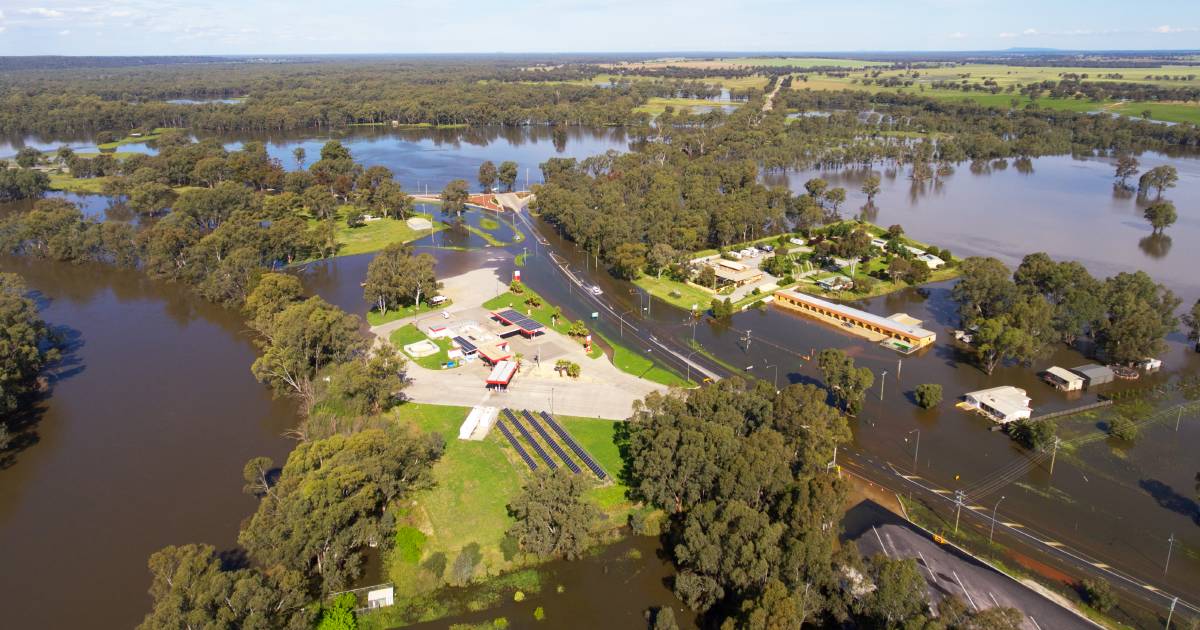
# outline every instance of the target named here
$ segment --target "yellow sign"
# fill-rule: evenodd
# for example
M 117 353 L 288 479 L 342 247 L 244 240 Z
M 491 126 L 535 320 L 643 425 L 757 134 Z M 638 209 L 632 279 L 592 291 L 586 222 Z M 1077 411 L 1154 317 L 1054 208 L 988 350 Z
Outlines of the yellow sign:
M 943 537 L 940 535 L 934 534 L 933 537 L 934 542 L 938 543 L 939 544 L 946 544 L 947 540 Z

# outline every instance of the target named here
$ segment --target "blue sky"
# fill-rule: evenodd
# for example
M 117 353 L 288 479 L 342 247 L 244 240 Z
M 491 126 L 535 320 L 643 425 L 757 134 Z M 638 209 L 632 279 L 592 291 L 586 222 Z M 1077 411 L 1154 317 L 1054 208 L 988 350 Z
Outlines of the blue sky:
M 493 52 L 702 51 L 994 50 L 1015 47 L 1046 47 L 1080 49 L 1200 49 L 1200 0 L 903 0 L 485 0 L 344 0 L 337 2 L 306 0 L 0 0 L 0 55 L 35 54 L 88 55 Z

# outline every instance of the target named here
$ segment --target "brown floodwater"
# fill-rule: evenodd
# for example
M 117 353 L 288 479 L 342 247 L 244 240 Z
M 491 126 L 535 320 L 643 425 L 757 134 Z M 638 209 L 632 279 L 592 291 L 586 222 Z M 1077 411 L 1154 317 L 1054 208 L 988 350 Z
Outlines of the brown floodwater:
M 241 493 L 241 468 L 249 458 L 265 454 L 282 463 L 292 443 L 280 434 L 294 423 L 294 405 L 277 400 L 249 374 L 255 351 L 239 315 L 195 298 L 182 287 L 150 281 L 140 274 L 84 265 L 2 259 L 0 271 L 19 271 L 41 300 L 43 317 L 68 337 L 66 360 L 56 368 L 52 392 L 22 439 L 33 439 L 0 472 L 0 596 L 8 628 L 129 628 L 139 623 L 150 606 L 148 556 L 163 546 L 199 542 L 227 551 L 235 547 L 239 523 L 255 509 L 254 499 Z
M 261 453 L 282 461 L 291 444 L 279 435 L 295 422 L 293 405 L 273 399 L 248 373 L 255 351 L 237 314 L 195 299 L 181 287 L 151 282 L 137 274 L 87 266 L 3 260 L 0 270 L 19 270 L 42 295 L 45 319 L 67 331 L 73 346 L 33 431 L 37 438 L 0 471 L 0 539 L 5 541 L 0 598 L 13 627 L 131 627 L 148 607 L 146 557 L 164 545 L 203 541 L 228 550 L 255 502 L 240 493 L 242 463 Z M 859 306 L 876 313 L 909 312 L 940 333 L 938 346 L 898 363 L 897 355 L 815 322 L 773 309 L 741 313 L 729 324 L 688 326 L 686 314 L 657 301 L 639 326 L 673 348 L 684 349 L 691 335 L 727 364 L 778 382 L 819 382 L 820 376 L 803 354 L 826 347 L 842 347 L 878 374 L 888 370 L 881 402 L 878 379 L 855 426 L 855 452 L 911 468 L 917 429 L 921 433 L 919 473 L 945 488 L 964 488 L 978 504 L 992 505 L 1004 495 L 1000 512 L 1183 597 L 1200 591 L 1200 530 L 1191 478 L 1200 467 L 1200 418 L 1184 418 L 1178 434 L 1171 425 L 1149 428 L 1132 448 L 1097 440 L 1059 459 L 1053 478 L 1044 466 L 1021 466 L 1027 455 L 1002 434 L 987 431 L 987 422 L 944 405 L 936 411 L 919 411 L 910 393 L 921 382 L 942 382 L 948 400 L 974 389 L 1005 383 L 1025 387 L 1039 412 L 1074 404 L 1035 379 L 1035 370 L 1053 364 L 1071 366 L 1086 362 L 1081 353 L 1063 348 L 1032 367 L 1004 366 L 989 378 L 947 341 L 955 317 L 947 283 L 866 301 Z M 914 190 L 901 174 L 886 180 L 872 220 L 883 224 L 902 223 L 911 236 L 965 254 L 997 255 L 1011 264 L 1032 250 L 1082 260 L 1098 275 L 1142 267 L 1190 302 L 1198 297 L 1200 160 L 1178 158 L 1180 185 L 1166 194 L 1177 203 L 1181 220 L 1166 232 L 1172 241 L 1146 242 L 1149 233 L 1136 199 L 1113 195 L 1107 162 L 1058 157 L 1033 160 L 1033 174 L 1010 167 L 976 175 L 965 164 L 942 183 Z M 443 276 L 490 264 L 510 270 L 512 255 L 527 247 L 532 255 L 522 273 L 528 283 L 566 311 L 632 346 L 645 342 L 565 282 L 533 239 L 515 247 L 462 252 L 444 246 L 479 245 L 468 234 L 427 241 Z M 581 580 L 565 597 L 543 601 L 549 619 L 570 619 L 570 609 L 593 611 L 578 618 L 602 620 L 613 611 L 636 616 L 670 592 L 626 574 L 662 570 L 652 554 L 642 553 L 655 562 L 611 565 L 607 573 L 582 563 L 560 567 L 560 581 Z M 358 147 L 368 164 L 377 150 L 399 165 L 408 151 L 421 151 L 419 177 L 446 180 L 472 169 L 437 167 L 463 145 L 475 162 L 478 146 L 492 142 L 498 160 L 515 151 L 506 138 L 411 142 L 381 134 Z M 313 264 L 303 271 L 307 287 L 350 311 L 365 312 L 360 284 L 371 254 Z M 543 225 L 540 230 L 574 270 L 604 288 L 603 300 L 634 321 L 642 305 L 630 285 L 588 268 L 575 249 Z M 1175 333 L 1156 383 L 1200 373 L 1200 357 Z M 849 207 L 863 204 L 853 172 L 821 173 L 850 191 Z M 1063 431 L 1081 435 L 1099 429 L 1085 421 L 1070 421 Z M 1161 575 L 1169 535 L 1177 540 L 1168 575 Z M 1141 159 L 1148 167 L 1168 158 L 1148 154 Z M 286 139 L 271 150 L 288 151 L 298 139 Z M 811 175 L 798 172 L 789 181 L 798 186 Z M 537 150 L 570 155 L 542 144 Z M 532 614 L 519 606 L 509 617 Z

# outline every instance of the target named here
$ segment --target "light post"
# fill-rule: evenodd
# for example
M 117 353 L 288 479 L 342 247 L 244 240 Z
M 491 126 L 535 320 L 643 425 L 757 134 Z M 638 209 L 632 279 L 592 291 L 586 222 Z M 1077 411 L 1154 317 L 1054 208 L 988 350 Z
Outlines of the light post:
M 880 388 L 879 400 L 882 401 L 883 399 L 885 383 L 886 383 L 886 377 L 888 373 L 887 370 L 883 370 L 881 379 Z
M 764 369 L 770 368 L 773 369 L 773 379 L 774 387 L 777 393 L 779 391 L 778 384 L 778 364 L 770 365 L 766 365 L 764 359 Z
M 999 505 L 1006 497 L 1002 495 L 995 505 L 993 511 L 991 526 L 989 533 L 989 543 L 992 542 L 993 537 L 994 533 L 994 529 L 996 520 L 996 515 Z
M 700 350 L 694 350 L 685 356 L 685 362 L 687 369 L 687 374 L 686 381 L 690 382 L 691 357 Z
M 914 471 L 917 469 L 918 463 L 919 448 L 920 432 L 919 428 L 908 432 L 907 436 L 916 432 L 916 440 L 914 454 Z

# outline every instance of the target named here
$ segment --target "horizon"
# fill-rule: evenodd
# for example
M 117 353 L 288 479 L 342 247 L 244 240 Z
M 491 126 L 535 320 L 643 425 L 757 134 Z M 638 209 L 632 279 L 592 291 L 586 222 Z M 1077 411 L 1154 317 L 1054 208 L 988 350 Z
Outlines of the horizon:
M 1153 0 L 1133 6 L 1096 7 L 1084 0 L 1062 0 L 1052 3 L 1019 2 L 996 6 L 977 0 L 921 0 L 903 5 L 885 0 L 868 0 L 851 6 L 752 0 L 734 8 L 713 0 L 660 0 L 656 2 L 577 0 L 526 0 L 500 6 L 475 0 L 452 0 L 434 9 L 409 1 L 366 0 L 350 6 L 311 0 L 286 5 L 275 0 L 242 6 L 229 0 L 124 0 L 96 5 L 87 0 L 13 0 L 0 11 L 0 56 L 156 56 L 166 49 L 179 56 L 362 54 L 565 54 L 633 54 L 655 49 L 690 54 L 711 51 L 714 41 L 724 44 L 719 48 L 759 54 L 793 48 L 839 54 L 890 51 L 951 53 L 1032 49 L 1135 51 L 1200 49 L 1200 6 Z

